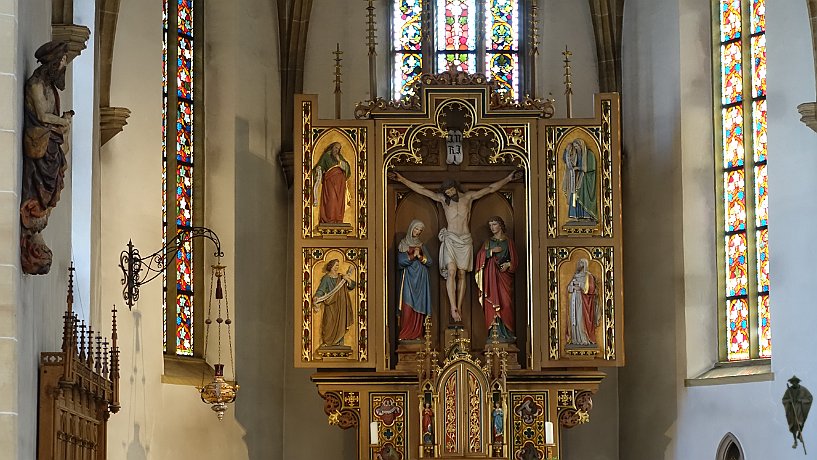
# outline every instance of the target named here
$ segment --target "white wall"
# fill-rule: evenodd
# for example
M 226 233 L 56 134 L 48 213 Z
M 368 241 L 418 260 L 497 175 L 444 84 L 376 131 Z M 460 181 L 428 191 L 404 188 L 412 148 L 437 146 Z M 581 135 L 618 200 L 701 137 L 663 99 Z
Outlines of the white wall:
M 807 385 L 817 377 L 817 367 L 802 352 L 815 347 L 808 331 L 816 319 L 806 290 L 810 277 L 808 232 L 800 230 L 813 226 L 808 200 L 817 185 L 810 172 L 815 166 L 815 134 L 799 123 L 796 104 L 815 99 L 809 32 L 805 3 L 780 0 L 767 1 L 768 46 L 770 239 L 772 277 L 773 381 L 685 388 L 683 379 L 694 377 L 711 366 L 716 358 L 716 282 L 714 248 L 714 189 L 710 50 L 710 6 L 705 2 L 685 0 L 628 1 L 624 19 L 624 140 L 628 163 L 625 172 L 625 268 L 627 365 L 620 373 L 620 458 L 712 459 L 725 432 L 733 432 L 741 442 L 747 458 L 799 458 L 803 452 L 792 450 L 781 401 L 787 378 L 796 373 Z M 807 427 L 805 435 L 807 445 L 814 444 L 814 437 Z

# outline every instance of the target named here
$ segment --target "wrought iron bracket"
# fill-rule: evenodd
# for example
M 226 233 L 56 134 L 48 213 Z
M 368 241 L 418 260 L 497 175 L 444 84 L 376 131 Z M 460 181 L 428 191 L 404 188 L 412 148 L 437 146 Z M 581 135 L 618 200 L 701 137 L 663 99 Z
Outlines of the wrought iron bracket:
M 130 239 L 127 245 L 127 249 L 121 252 L 119 266 L 123 274 L 121 281 L 123 288 L 123 297 L 130 311 L 139 298 L 139 288 L 158 277 L 177 257 L 180 246 L 196 238 L 205 238 L 211 241 L 215 246 L 214 256 L 220 258 L 224 256 L 218 235 L 212 230 L 206 227 L 191 227 L 193 228 L 180 230 L 175 237 L 169 240 L 165 246 L 150 255 L 143 257 Z

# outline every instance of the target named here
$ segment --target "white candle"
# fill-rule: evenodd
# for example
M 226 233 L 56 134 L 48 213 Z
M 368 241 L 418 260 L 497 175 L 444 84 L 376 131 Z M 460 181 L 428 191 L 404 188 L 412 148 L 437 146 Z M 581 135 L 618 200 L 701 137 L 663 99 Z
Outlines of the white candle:
M 378 422 L 373 420 L 370 424 L 370 444 L 374 445 L 378 445 L 379 443 Z
M 545 432 L 546 444 L 549 445 L 554 445 L 554 427 L 553 422 L 549 421 L 545 422 Z

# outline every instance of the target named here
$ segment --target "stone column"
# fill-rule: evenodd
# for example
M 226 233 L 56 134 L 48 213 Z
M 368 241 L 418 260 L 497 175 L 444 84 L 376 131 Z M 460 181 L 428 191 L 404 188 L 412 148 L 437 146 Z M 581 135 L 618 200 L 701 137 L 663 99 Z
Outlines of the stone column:
M 3 446 L 0 458 L 18 458 L 18 370 L 19 352 L 17 318 L 20 306 L 19 285 L 20 272 L 19 235 L 20 144 L 21 107 L 18 102 L 23 83 L 15 76 L 20 73 L 17 64 L 18 43 L 17 0 L 0 0 L 0 52 L 0 97 L 4 108 L 0 112 L 0 235 L 5 235 L 0 240 L 0 446 Z
M 808 11 L 809 21 L 811 29 L 813 54 L 815 73 L 815 77 L 817 77 L 817 0 L 806 0 Z M 799 105 L 798 110 L 801 115 L 801 121 L 817 133 L 817 102 L 807 102 Z

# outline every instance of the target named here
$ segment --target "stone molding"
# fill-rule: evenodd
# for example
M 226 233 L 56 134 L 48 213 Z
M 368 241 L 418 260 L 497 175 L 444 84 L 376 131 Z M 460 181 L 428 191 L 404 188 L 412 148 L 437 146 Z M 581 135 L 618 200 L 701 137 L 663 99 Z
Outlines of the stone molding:
M 87 48 L 87 42 L 90 36 L 90 29 L 84 25 L 66 24 L 52 24 L 52 40 L 58 40 L 68 43 L 68 62 L 70 62 L 79 55 Z
M 798 110 L 801 115 L 801 121 L 807 126 L 814 131 L 817 132 L 817 102 L 809 102 L 798 105 Z
M 116 135 L 123 130 L 125 125 L 127 125 L 127 119 L 130 115 L 131 111 L 127 108 L 121 107 L 100 107 L 100 145 L 104 145 Z

